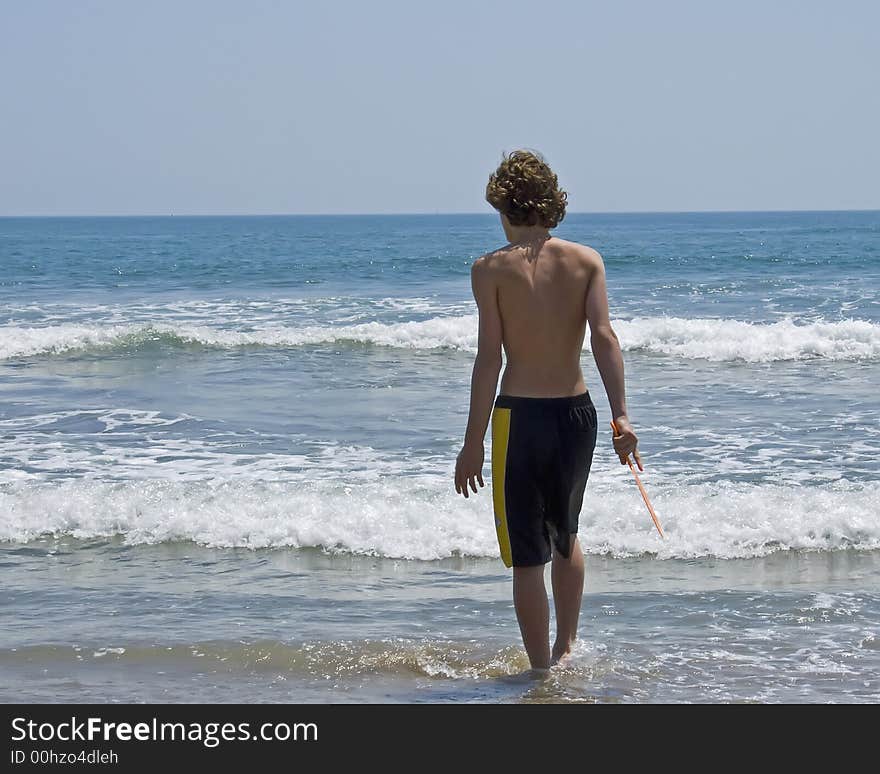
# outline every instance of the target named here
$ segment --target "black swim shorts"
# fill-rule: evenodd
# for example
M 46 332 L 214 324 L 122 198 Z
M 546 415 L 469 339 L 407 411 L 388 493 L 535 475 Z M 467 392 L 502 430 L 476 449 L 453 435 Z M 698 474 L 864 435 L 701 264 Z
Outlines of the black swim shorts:
M 545 565 L 551 558 L 551 541 L 563 556 L 569 557 L 572 543 L 578 531 L 578 521 L 597 437 L 597 414 L 588 391 L 576 396 L 557 398 L 533 398 L 498 395 L 492 414 L 492 489 L 496 528 L 502 560 L 507 567 Z

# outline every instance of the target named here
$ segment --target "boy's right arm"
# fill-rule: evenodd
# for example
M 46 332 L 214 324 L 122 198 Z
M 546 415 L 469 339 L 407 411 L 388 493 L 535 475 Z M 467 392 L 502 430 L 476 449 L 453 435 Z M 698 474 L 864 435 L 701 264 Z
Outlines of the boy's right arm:
M 586 295 L 585 312 L 590 328 L 591 349 L 608 397 L 613 419 L 618 432 L 613 438 L 613 444 L 622 464 L 626 464 L 627 455 L 632 454 L 640 470 L 643 469 L 637 446 L 637 438 L 627 415 L 625 391 L 624 362 L 618 339 L 611 325 L 604 265 L 600 253 L 590 249 L 591 275 Z

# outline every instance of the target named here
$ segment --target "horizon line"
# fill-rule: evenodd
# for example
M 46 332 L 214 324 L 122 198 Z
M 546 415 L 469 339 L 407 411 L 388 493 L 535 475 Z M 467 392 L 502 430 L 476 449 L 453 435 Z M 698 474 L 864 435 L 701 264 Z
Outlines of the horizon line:
M 277 212 L 255 213 L 242 212 L 194 213 L 185 212 L 179 213 L 110 213 L 0 214 L 0 219 L 30 218 L 34 219 L 69 218 L 169 218 L 173 217 L 190 218 L 305 217 L 382 217 L 478 215 L 497 216 L 497 212 L 473 211 L 448 211 L 432 210 L 428 211 L 396 212 L 341 212 L 335 213 L 313 212 Z M 717 209 L 695 210 L 601 210 L 568 212 L 567 215 L 686 215 L 709 214 L 755 214 L 776 213 L 780 214 L 811 213 L 863 213 L 880 212 L 880 208 L 814 208 L 792 209 L 774 208 L 772 209 Z

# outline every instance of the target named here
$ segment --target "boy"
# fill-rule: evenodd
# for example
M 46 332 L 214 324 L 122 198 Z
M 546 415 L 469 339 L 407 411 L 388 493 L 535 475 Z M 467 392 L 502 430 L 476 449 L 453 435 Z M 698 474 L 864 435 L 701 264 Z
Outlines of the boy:
M 575 639 L 583 589 L 584 559 L 577 537 L 579 515 L 597 436 L 597 416 L 579 364 L 586 326 L 589 322 L 591 348 L 606 391 L 617 432 L 612 441 L 622 465 L 630 453 L 642 469 L 636 435 L 627 417 L 622 353 L 610 323 L 603 260 L 596 250 L 551 236 L 549 231 L 563 219 L 568 195 L 558 187 L 557 177 L 539 154 L 522 150 L 506 155 L 489 180 L 485 198 L 499 213 L 508 244 L 477 259 L 472 266 L 472 286 L 479 313 L 478 351 L 473 368 L 469 416 L 464 443 L 456 462 L 455 489 L 466 498 L 483 485 L 484 435 L 492 415 L 492 491 L 498 540 L 505 566 L 513 567 L 513 600 L 522 637 L 532 668 L 540 671 L 567 658 Z M 552 560 L 551 577 L 558 632 L 551 652 L 549 641 L 549 608 L 544 582 L 544 565 Z M 499 396 L 494 396 L 502 363 L 502 345 L 507 359 Z

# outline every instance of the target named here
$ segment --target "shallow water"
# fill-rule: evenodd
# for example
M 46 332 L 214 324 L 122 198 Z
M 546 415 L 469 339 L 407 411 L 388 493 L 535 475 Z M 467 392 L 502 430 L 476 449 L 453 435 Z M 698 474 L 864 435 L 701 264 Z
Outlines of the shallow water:
M 327 554 L 317 551 L 212 549 L 180 544 L 129 547 L 119 540 L 78 542 L 67 539 L 0 549 L 4 576 L 17 579 L 5 589 L 4 626 L 0 635 L 0 699 L 5 701 L 336 702 L 703 702 L 707 701 L 874 702 L 880 698 L 880 552 L 777 553 L 763 558 L 733 560 L 674 560 L 590 558 L 579 640 L 570 663 L 541 680 L 530 677 L 511 606 L 509 573 L 496 561 L 460 558 L 426 562 Z

